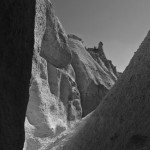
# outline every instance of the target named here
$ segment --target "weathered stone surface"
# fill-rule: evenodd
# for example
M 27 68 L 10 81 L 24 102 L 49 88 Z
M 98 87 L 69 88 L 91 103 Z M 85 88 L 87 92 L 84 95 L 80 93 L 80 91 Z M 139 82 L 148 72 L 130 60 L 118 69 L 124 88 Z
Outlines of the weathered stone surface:
M 52 94 L 53 94 L 57 97 L 61 96 L 60 95 L 60 87 L 61 73 L 58 69 L 49 63 L 47 65 L 48 79 L 49 87 Z
M 55 138 L 58 135 L 67 128 L 67 116 L 66 112 L 65 107 L 58 97 L 57 97 L 50 92 L 47 70 L 47 65 L 46 61 L 37 54 L 37 61 L 33 60 L 32 71 L 32 77 L 30 91 L 30 96 L 27 110 L 26 114 L 28 122 L 28 123 L 25 124 L 26 131 L 30 131 L 26 133 L 26 149 L 24 148 L 26 150 L 35 150 L 36 147 L 39 147 L 39 150 L 43 145 L 44 139 L 49 137 L 51 139 Z M 30 127 L 33 126 L 33 129 Z M 29 132 L 32 131 L 31 133 Z
M 33 76 L 32 82 L 30 89 L 30 97 L 27 112 L 27 118 L 30 124 L 37 128 L 35 131 L 34 135 L 37 137 L 46 137 L 51 136 L 49 137 L 54 137 L 55 135 L 54 131 L 56 127 L 53 127 L 52 124 L 56 124 L 55 120 L 57 118 L 59 118 L 60 112 L 58 106 L 57 106 L 59 102 L 58 101 L 50 92 L 48 82 L 46 81 L 49 81 L 44 79 L 48 79 L 47 74 L 47 70 L 44 74 L 43 69 L 41 72 L 41 68 L 47 68 L 47 66 L 46 66 L 41 67 L 42 65 L 42 61 L 41 62 L 39 61 L 40 67 L 38 72 L 40 74 L 36 74 L 36 76 Z M 64 117 L 65 119 L 65 114 Z M 52 117 L 55 117 L 55 119 L 54 118 Z M 40 56 L 38 57 L 40 58 Z M 43 77 L 45 78 L 41 78 Z M 64 128 L 63 126 L 62 128 Z M 42 60 L 42 57 L 41 59 Z M 42 76 L 41 75 L 42 73 Z M 60 105 L 61 107 L 61 104 Z M 63 115 L 63 112 L 62 113 Z
M 69 46 L 72 52 L 72 58 L 71 65 L 72 65 L 75 72 L 76 78 L 75 80 L 81 96 L 81 104 L 83 111 L 83 117 L 85 116 L 96 108 L 99 104 L 102 99 L 113 85 L 114 84 L 117 77 L 116 78 L 112 77 L 112 74 L 110 74 L 103 62 L 103 65 L 97 63 L 87 51 L 84 47 L 82 41 L 77 38 L 73 36 L 68 36 L 69 38 Z
M 69 49 L 68 50 L 67 38 L 58 20 L 54 14 L 52 6 L 50 0 L 37 0 L 36 6 L 35 29 L 35 38 L 34 55 L 32 63 L 32 74 L 30 92 L 29 102 L 27 111 L 26 115 L 27 117 L 25 125 L 26 133 L 26 140 L 24 150 L 35 150 L 40 149 L 44 147 L 46 139 L 52 141 L 56 139 L 59 134 L 68 128 L 72 127 L 77 122 L 81 119 L 82 114 L 82 110 L 80 102 L 80 95 L 77 89 L 76 84 L 74 78 L 74 71 L 71 65 L 69 64 L 71 59 L 71 53 Z
M 69 121 L 73 121 L 80 120 L 82 116 L 82 110 L 80 98 L 80 94 L 77 88 L 77 86 L 74 78 L 71 78 L 73 77 L 69 75 L 69 72 L 63 72 L 62 72 L 60 84 L 60 99 L 63 103 L 66 109 L 67 115 L 67 120 Z M 68 71 L 73 68 L 68 68 L 68 70 L 66 71 Z
M 65 108 L 67 117 L 68 122 L 69 121 L 75 121 L 81 119 L 82 115 L 82 110 L 80 102 L 80 94 L 77 88 L 77 86 L 75 80 L 75 74 L 73 69 L 71 65 L 69 65 L 64 69 L 60 69 L 56 68 L 52 65 L 49 62 L 47 66 L 48 76 L 48 80 L 49 86 L 51 93 L 55 95 L 63 104 Z M 73 107 L 72 102 L 73 101 L 77 101 L 75 102 L 80 104 L 78 104 Z M 70 116 L 70 115 L 75 117 L 74 119 L 71 117 Z M 75 106 L 76 106 L 78 107 L 76 108 Z M 78 114 L 78 116 L 75 115 Z M 80 106 L 80 110 L 79 108 Z M 74 111 L 74 115 L 73 113 Z
M 0 150 L 20 150 L 23 148 L 24 140 L 24 126 L 25 114 L 29 96 L 29 87 L 31 72 L 32 58 L 34 43 L 34 28 L 35 6 L 35 0 L 2 0 L 0 6 Z
M 46 13 L 43 15 L 46 15 L 46 27 L 45 32 L 43 38 L 41 48 L 42 46 L 41 52 L 41 56 L 47 60 L 47 62 L 48 62 L 56 67 L 61 68 L 65 67 L 66 66 L 70 63 L 71 59 L 71 53 L 68 47 L 67 35 L 65 34 L 64 29 L 63 29 L 61 24 L 56 16 L 55 16 L 53 8 L 51 3 L 49 0 L 45 0 L 46 5 L 46 9 L 44 13 Z
M 150 100 L 149 102 L 150 96 L 150 31 L 130 62 L 130 63 L 121 76 L 115 86 L 114 86 L 103 100 L 97 109 L 87 118 L 86 122 L 81 123 L 80 127 L 67 139 L 64 139 L 67 141 L 63 147 L 61 143 L 61 147 L 57 149 L 69 150 L 130 150 L 150 150 L 150 116 L 149 118 L 150 110 Z
M 119 74 L 116 69 L 116 68 L 112 63 L 111 61 L 107 59 L 103 49 L 103 43 L 101 42 L 99 42 L 97 49 L 96 47 L 92 48 L 87 48 L 87 50 L 91 55 L 95 61 L 97 61 L 100 66 L 102 66 L 105 71 L 109 73 L 114 80 L 117 80 L 118 76 L 119 78 Z

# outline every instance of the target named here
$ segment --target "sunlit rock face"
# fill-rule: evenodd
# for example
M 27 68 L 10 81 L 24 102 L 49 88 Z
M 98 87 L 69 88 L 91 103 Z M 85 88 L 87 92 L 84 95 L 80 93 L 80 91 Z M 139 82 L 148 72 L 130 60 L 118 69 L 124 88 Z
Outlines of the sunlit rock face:
M 75 82 L 75 75 L 74 70 L 70 64 L 72 55 L 69 49 L 68 44 L 67 37 L 59 21 L 55 15 L 51 2 L 48 0 L 37 0 L 36 6 L 35 29 L 35 36 L 34 55 L 32 63 L 32 70 L 31 85 L 29 91 L 30 96 L 27 110 L 26 115 L 25 129 L 26 131 L 26 141 L 24 145 L 24 150 L 36 150 L 44 147 L 47 141 L 51 141 L 55 139 L 60 134 L 65 130 L 74 126 L 81 119 L 82 115 L 82 110 L 80 100 L 80 95 Z
M 72 52 L 72 58 L 71 65 L 72 65 L 76 75 L 76 80 L 77 86 L 79 90 L 81 97 L 81 102 L 83 113 L 83 117 L 85 116 L 96 108 L 99 104 L 102 99 L 106 94 L 109 90 L 114 84 L 117 79 L 117 76 L 112 73 L 108 69 L 103 60 L 103 58 L 98 56 L 92 57 L 88 51 L 85 48 L 81 39 L 74 35 L 68 35 L 69 41 L 69 46 Z M 100 61 L 101 63 L 98 62 Z
M 42 48 L 40 53 L 42 57 L 46 59 L 47 61 L 48 62 L 54 66 L 59 68 L 63 68 L 67 66 L 70 63 L 71 59 L 71 54 L 69 49 L 68 46 L 67 36 L 61 24 L 56 16 L 55 17 L 54 11 L 50 2 L 51 1 L 45 0 L 46 8 L 44 14 L 46 17 L 46 23 L 45 32 L 42 41 L 41 46 Z
M 29 90 L 30 94 L 28 106 L 26 114 L 26 120 L 25 124 L 26 134 L 26 141 L 24 145 L 24 150 L 38 150 L 44 149 L 49 145 L 53 146 L 56 141 L 60 140 L 62 136 L 66 135 L 66 131 L 75 127 L 81 120 L 85 116 L 94 110 L 99 104 L 108 91 L 114 84 L 117 78 L 111 74 L 108 70 L 106 71 L 90 54 L 84 47 L 83 40 L 75 35 L 69 35 L 67 36 L 61 24 L 55 14 L 50 0 L 37 0 L 36 6 L 35 29 L 35 36 L 34 55 L 32 63 L 32 72 L 31 85 Z
M 58 143 L 55 149 L 60 150 L 122 150 L 150 150 L 150 116 L 149 118 L 150 110 L 150 32 L 149 32 L 127 67 L 115 85 L 110 91 L 95 111 L 85 120 L 80 123 L 80 126 L 74 130 L 74 133 L 69 134 L 69 138 L 65 138 L 64 143 L 63 141 Z

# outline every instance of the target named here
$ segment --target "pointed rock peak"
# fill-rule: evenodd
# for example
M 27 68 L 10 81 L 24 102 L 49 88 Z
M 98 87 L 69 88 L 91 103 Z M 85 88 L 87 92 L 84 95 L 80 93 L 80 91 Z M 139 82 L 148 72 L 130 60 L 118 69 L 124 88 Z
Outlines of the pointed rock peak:
M 97 48 L 95 45 L 94 48 L 87 48 L 87 51 L 92 52 L 99 54 L 99 56 L 101 56 L 106 57 L 103 49 L 103 42 L 100 41 Z
M 100 41 L 98 45 L 98 50 L 103 50 L 103 42 Z
M 97 51 L 98 49 L 97 53 L 98 51 L 99 55 L 105 58 L 106 58 L 103 48 L 103 42 L 100 41 L 98 45 Z

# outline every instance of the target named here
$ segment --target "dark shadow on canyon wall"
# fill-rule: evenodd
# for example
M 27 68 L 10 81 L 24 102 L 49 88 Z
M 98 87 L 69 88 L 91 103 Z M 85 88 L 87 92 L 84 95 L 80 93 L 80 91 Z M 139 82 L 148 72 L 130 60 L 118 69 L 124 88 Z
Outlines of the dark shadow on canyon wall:
M 28 101 L 29 93 L 29 86 L 31 73 L 32 59 L 34 44 L 34 27 L 35 5 L 35 0 L 1 0 L 0 5 L 0 150 L 22 150 L 24 142 L 24 124 L 26 109 Z

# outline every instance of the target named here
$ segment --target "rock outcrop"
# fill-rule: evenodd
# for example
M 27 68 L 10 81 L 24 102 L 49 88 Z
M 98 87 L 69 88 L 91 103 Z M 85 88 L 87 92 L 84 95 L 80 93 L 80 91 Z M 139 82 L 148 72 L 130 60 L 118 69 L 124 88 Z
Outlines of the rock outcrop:
M 149 32 L 127 67 L 115 85 L 106 96 L 98 107 L 87 119 L 82 122 L 74 132 L 69 137 L 65 139 L 66 142 L 60 144 L 61 146 L 57 149 L 66 150 L 126 150 L 150 150 L 150 120 L 149 116 L 150 112 L 150 100 L 149 102 L 150 96 L 150 32 Z
M 29 87 L 31 74 L 32 58 L 34 46 L 34 29 L 35 7 L 35 0 L 2 0 L 0 6 L 0 150 L 19 150 L 23 149 L 24 139 L 25 139 L 24 134 L 25 134 L 24 129 L 25 114 L 29 97 Z
M 91 56 L 84 47 L 82 39 L 73 34 L 67 35 L 57 17 L 56 17 L 50 0 L 36 0 L 36 16 L 35 13 L 35 1 L 24 0 L 20 1 L 7 0 L 1 4 L 1 22 L 0 39 L 1 37 L 0 67 L 1 71 L 0 76 L 0 97 L 1 101 L 0 110 L 1 120 L 0 129 L 0 149 L 4 150 L 11 149 L 19 150 L 23 148 L 24 136 L 24 120 L 25 122 L 26 140 L 24 144 L 24 150 L 29 150 L 46 149 L 47 145 L 51 143 L 51 147 L 58 139 L 60 141 L 61 135 L 66 135 L 66 131 L 78 125 L 82 118 L 93 111 L 98 106 L 102 99 L 117 80 L 117 76 L 114 71 L 113 65 L 101 54 L 101 58 L 97 61 L 95 57 Z M 35 30 L 34 27 L 34 17 L 35 19 Z M 32 67 L 32 77 L 31 74 L 31 65 Z M 98 61 L 102 62 L 101 65 Z
M 67 36 L 65 33 L 63 28 L 57 17 L 56 17 L 54 13 L 54 8 L 53 10 L 52 5 L 48 0 L 46 1 L 45 2 L 46 8 L 44 11 L 46 12 L 44 12 L 46 16 L 46 23 L 45 32 L 42 41 L 41 46 L 42 48 L 40 52 L 40 55 L 47 60 L 47 62 L 58 68 L 63 68 L 67 66 L 70 63 L 71 59 L 71 55 L 70 51 L 68 47 Z M 38 3 L 37 5 L 39 5 Z
M 86 49 L 82 39 L 73 34 L 67 35 L 55 14 L 50 0 L 36 0 L 36 17 L 35 14 L 35 0 L 7 0 L 1 2 L 0 9 L 0 40 L 1 38 L 0 58 L 0 150 L 19 150 L 23 149 L 23 142 L 24 144 L 24 150 L 47 150 L 51 149 L 60 150 L 150 150 L 150 117 L 149 119 L 150 110 L 150 32 L 149 32 L 127 67 L 123 74 L 118 73 L 110 60 L 107 59 L 103 50 L 103 42 L 99 43 L 98 48 L 90 48 Z M 26 134 L 24 137 L 24 121 Z M 34 28 L 34 20 L 35 22 L 35 31 Z M 115 83 L 119 76 L 119 80 Z M 26 141 L 24 142 L 26 136 Z
M 55 139 L 62 132 L 68 128 L 72 127 L 81 119 L 82 115 L 82 110 L 80 102 L 80 95 L 78 91 L 77 86 L 75 82 L 75 75 L 74 70 L 70 64 L 72 56 L 71 52 L 68 46 L 68 39 L 58 19 L 54 14 L 54 11 L 51 2 L 48 0 L 37 0 L 36 6 L 35 29 L 35 40 L 34 51 L 35 51 L 32 63 L 32 74 L 30 92 L 29 102 L 26 115 L 26 121 L 25 125 L 26 133 L 26 140 L 24 150 L 36 150 L 44 147 L 46 139 L 51 141 Z
M 64 134 L 64 131 L 71 129 L 75 126 L 80 122 L 82 118 L 92 111 L 98 106 L 102 99 L 114 84 L 117 78 L 114 77 L 109 71 L 105 71 L 102 66 L 96 62 L 84 47 L 82 39 L 74 35 L 69 35 L 67 36 L 61 24 L 58 19 L 55 15 L 53 7 L 50 0 L 37 0 L 36 6 L 35 29 L 35 40 L 34 51 L 35 51 L 32 64 L 32 76 L 31 81 L 29 102 L 26 116 L 25 130 L 26 128 L 26 140 L 24 150 L 30 150 L 45 149 L 47 143 L 51 143 L 51 145 Z
M 72 65 L 75 72 L 76 78 L 77 87 L 78 87 L 81 97 L 81 104 L 83 112 L 83 117 L 85 116 L 95 109 L 99 104 L 102 99 L 113 85 L 117 79 L 117 76 L 112 73 L 107 67 L 107 63 L 110 66 L 102 50 L 98 50 L 101 51 L 97 54 L 98 53 L 93 53 L 92 57 L 84 47 L 82 40 L 76 36 L 70 35 L 68 36 L 69 40 L 69 46 L 72 52 L 72 58 L 71 65 Z M 93 48 L 91 52 L 92 53 L 93 52 Z
M 109 73 L 114 80 L 117 80 L 118 76 L 119 78 L 119 74 L 116 69 L 116 68 L 112 63 L 112 61 L 107 59 L 103 49 L 103 43 L 101 42 L 99 42 L 98 47 L 91 48 L 87 48 L 87 50 L 91 55 L 95 61 L 97 61 L 100 66 L 102 66 L 105 71 Z

